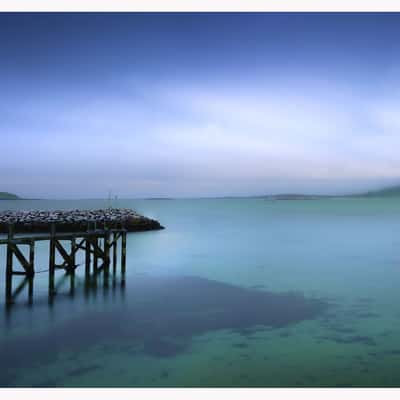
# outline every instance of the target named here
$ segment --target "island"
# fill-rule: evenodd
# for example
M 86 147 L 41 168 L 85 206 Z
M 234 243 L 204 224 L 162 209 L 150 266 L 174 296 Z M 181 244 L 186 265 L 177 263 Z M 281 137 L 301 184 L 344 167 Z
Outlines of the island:
M 20 197 L 12 193 L 6 192 L 0 192 L 0 200 L 19 200 L 20 198 Z
M 395 185 L 397 186 L 386 187 L 382 189 L 373 190 L 359 193 L 348 194 L 338 195 L 328 195 L 306 194 L 292 194 L 294 193 L 269 195 L 255 196 L 258 198 L 262 198 L 268 200 L 318 200 L 340 198 L 376 198 L 389 197 L 393 198 L 398 197 L 400 198 L 400 185 Z
M 355 196 L 362 197 L 400 197 L 400 185 L 395 185 L 397 186 L 386 187 L 382 189 L 370 191 L 368 191 L 359 195 L 355 195 Z
M 320 195 L 316 195 L 296 194 L 277 194 L 275 195 L 269 195 L 263 196 L 265 199 L 270 200 L 314 200 L 330 198 L 334 197 L 338 197 L 340 196 Z

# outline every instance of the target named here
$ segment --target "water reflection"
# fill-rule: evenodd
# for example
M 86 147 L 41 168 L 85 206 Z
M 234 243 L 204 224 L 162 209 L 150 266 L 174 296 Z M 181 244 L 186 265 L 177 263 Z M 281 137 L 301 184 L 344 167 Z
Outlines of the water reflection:
M 84 293 L 85 298 L 92 296 L 96 297 L 98 289 L 102 289 L 105 296 L 110 286 L 110 280 L 112 292 L 115 292 L 117 285 L 123 289 L 125 285 L 125 279 L 122 278 L 118 281 L 115 269 L 111 278 L 108 274 L 104 274 L 102 269 L 98 269 L 92 274 L 86 274 L 83 281 Z M 27 292 L 27 304 L 32 305 L 34 302 L 34 276 L 30 277 L 25 277 L 18 282 L 15 288 L 10 291 L 10 294 L 6 290 L 5 301 L 5 306 L 8 311 L 14 306 L 17 301 L 24 301 L 23 297 L 23 292 Z M 75 272 L 71 273 L 64 273 L 62 276 L 55 280 L 54 291 L 49 291 L 48 296 L 48 302 L 51 306 L 59 294 L 64 294 L 66 289 L 71 298 L 73 298 L 75 294 L 76 284 L 76 277 Z
M 306 297 L 297 293 L 274 293 L 261 290 L 240 287 L 199 277 L 163 277 L 138 275 L 130 283 L 127 301 L 114 301 L 118 291 L 125 300 L 124 286 L 116 283 L 105 287 L 101 276 L 93 276 L 89 283 L 84 280 L 83 291 L 77 289 L 82 286 L 78 284 L 74 292 L 58 296 L 60 300 L 64 298 L 82 298 L 82 304 L 87 304 L 86 308 L 80 305 L 80 312 L 74 317 L 48 324 L 45 330 L 18 337 L 14 336 L 0 344 L 2 385 L 10 384 L 18 372 L 22 360 L 25 368 L 36 364 L 51 363 L 63 352 L 74 353 L 87 351 L 91 347 L 100 345 L 109 349 L 125 347 L 132 356 L 143 354 L 153 357 L 173 357 L 190 349 L 192 337 L 211 331 L 222 330 L 230 330 L 245 336 L 254 331 L 279 328 L 321 316 L 330 304 L 322 300 Z M 58 310 L 61 316 L 65 307 L 61 301 L 52 309 L 54 318 L 58 317 Z M 68 305 L 70 315 L 72 306 Z M 104 296 L 99 298 L 100 291 Z M 68 280 L 64 276 L 64 283 Z
M 10 308 L 22 291 L 26 288 L 28 288 L 28 304 L 32 305 L 33 301 L 33 285 L 34 281 L 33 277 L 25 277 L 25 278 L 21 280 L 17 286 L 12 292 L 10 296 L 6 296 L 6 308 Z

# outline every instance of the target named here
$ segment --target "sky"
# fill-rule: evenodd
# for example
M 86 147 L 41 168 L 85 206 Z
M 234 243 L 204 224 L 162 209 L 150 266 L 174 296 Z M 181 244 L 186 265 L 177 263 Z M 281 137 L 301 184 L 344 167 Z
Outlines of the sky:
M 28 197 L 69 198 L 107 198 L 109 191 L 117 197 L 194 197 L 271 194 L 276 193 L 350 193 L 400 182 L 400 14 L 215 13 L 45 14 L 36 13 L 14 14 L 0 13 L 0 189 Z

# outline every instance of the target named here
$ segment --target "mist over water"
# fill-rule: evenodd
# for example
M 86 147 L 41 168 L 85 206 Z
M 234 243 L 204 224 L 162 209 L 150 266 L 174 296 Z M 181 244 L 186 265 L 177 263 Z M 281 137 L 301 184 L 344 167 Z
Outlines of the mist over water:
M 396 372 L 400 364 L 400 347 L 398 343 L 400 308 L 398 285 L 400 278 L 400 203 L 395 199 L 334 199 L 303 201 L 268 201 L 261 199 L 207 199 L 201 200 L 122 200 L 112 202 L 114 207 L 130 207 L 147 216 L 158 219 L 167 229 L 160 231 L 128 234 L 126 286 L 121 288 L 119 276 L 105 290 L 100 276 L 95 289 L 85 290 L 84 267 L 78 267 L 74 295 L 70 296 L 68 279 L 62 282 L 63 272 L 57 272 L 58 293 L 52 305 L 47 302 L 47 274 L 41 271 L 35 275 L 33 304 L 28 306 L 26 287 L 8 311 L 4 307 L 4 279 L 0 279 L 1 318 L 0 322 L 1 386 L 400 386 Z M 1 201 L 1 209 L 45 209 L 98 208 L 107 206 L 107 201 Z M 37 271 L 46 270 L 48 261 L 46 243 L 37 247 Z M 0 277 L 4 277 L 5 247 L 0 246 Z M 83 254 L 76 261 L 82 262 Z

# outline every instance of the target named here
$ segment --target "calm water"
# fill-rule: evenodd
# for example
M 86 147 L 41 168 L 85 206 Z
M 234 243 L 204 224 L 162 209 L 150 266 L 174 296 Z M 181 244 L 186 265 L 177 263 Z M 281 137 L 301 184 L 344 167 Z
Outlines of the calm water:
M 163 231 L 128 234 L 127 282 L 124 290 L 117 281 L 106 290 L 99 281 L 97 290 L 84 291 L 83 267 L 78 268 L 77 285 L 74 296 L 69 295 L 69 282 L 58 272 L 59 291 L 52 307 L 47 303 L 47 274 L 38 272 L 35 277 L 33 306 L 27 305 L 27 290 L 22 291 L 13 307 L 7 313 L 4 306 L 4 274 L 5 248 L 0 246 L 0 360 L 0 386 L 356 386 L 400 386 L 398 371 L 400 364 L 400 201 L 391 199 L 346 199 L 307 201 L 267 201 L 260 199 L 215 200 L 129 200 L 116 202 L 114 206 L 129 207 L 158 220 L 167 228 Z M 104 207 L 104 201 L 0 201 L 0 209 L 59 209 Z M 47 246 L 43 244 L 37 248 L 37 271 L 47 270 Z

